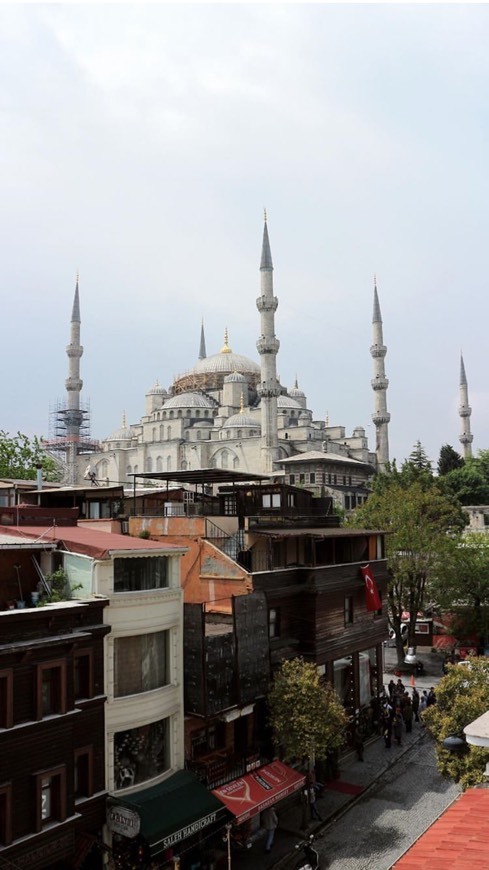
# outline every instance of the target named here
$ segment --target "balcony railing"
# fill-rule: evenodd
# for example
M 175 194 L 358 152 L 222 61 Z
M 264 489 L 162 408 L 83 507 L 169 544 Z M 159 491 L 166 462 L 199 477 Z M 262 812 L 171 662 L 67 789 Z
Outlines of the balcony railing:
M 249 754 L 242 759 L 228 754 L 225 749 L 197 759 L 187 761 L 186 768 L 192 771 L 207 788 L 213 789 L 242 776 L 261 765 L 261 759 L 258 752 Z

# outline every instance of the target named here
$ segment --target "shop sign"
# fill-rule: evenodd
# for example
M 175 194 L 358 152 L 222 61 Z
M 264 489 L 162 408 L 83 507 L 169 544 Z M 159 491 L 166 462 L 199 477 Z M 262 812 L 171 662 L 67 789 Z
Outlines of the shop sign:
M 129 838 L 134 838 L 140 832 L 140 817 L 138 813 L 125 807 L 117 806 L 108 807 L 107 816 L 107 824 L 109 829 L 113 832 Z
M 168 848 L 181 841 L 201 831 L 202 829 L 215 822 L 217 818 L 217 812 L 213 812 L 205 817 L 198 820 L 179 830 L 164 838 L 162 845 L 164 849 Z

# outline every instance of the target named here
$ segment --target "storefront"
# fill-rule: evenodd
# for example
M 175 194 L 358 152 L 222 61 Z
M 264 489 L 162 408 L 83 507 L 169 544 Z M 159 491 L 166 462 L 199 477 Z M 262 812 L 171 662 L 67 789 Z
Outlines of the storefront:
M 305 775 L 297 771 L 280 761 L 274 761 L 220 787 L 211 792 L 226 805 L 235 818 L 235 825 L 242 829 L 237 834 L 237 838 L 246 841 L 260 826 L 260 813 L 265 809 L 277 803 L 302 788 L 305 783 Z
M 202 841 L 224 826 L 232 818 L 224 803 L 202 785 L 190 771 L 180 771 L 160 784 L 121 798 L 110 797 L 107 813 L 107 825 L 113 836 L 113 850 L 115 866 L 126 869 L 133 867 L 164 867 L 166 861 L 170 867 L 175 857 L 180 856 L 182 870 L 191 864 L 193 852 L 199 853 Z

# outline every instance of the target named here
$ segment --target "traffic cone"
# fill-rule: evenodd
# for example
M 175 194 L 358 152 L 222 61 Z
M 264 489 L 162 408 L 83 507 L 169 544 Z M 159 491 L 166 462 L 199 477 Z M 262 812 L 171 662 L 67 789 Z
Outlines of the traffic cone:
M 411 687 L 415 688 L 415 678 L 413 673 L 410 678 L 410 683 Z

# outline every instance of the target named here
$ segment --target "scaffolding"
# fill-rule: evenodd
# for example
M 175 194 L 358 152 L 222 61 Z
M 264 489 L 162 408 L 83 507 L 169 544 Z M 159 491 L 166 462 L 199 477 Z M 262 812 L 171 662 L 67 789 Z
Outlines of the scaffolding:
M 69 485 L 75 485 L 77 481 L 77 457 L 81 455 L 89 455 L 100 450 L 100 443 L 91 438 L 90 431 L 91 418 L 90 411 L 90 405 L 88 401 L 80 402 L 79 409 L 71 409 L 67 407 L 67 400 L 58 400 L 50 409 L 49 439 L 42 443 L 46 450 L 63 467 L 63 482 Z

